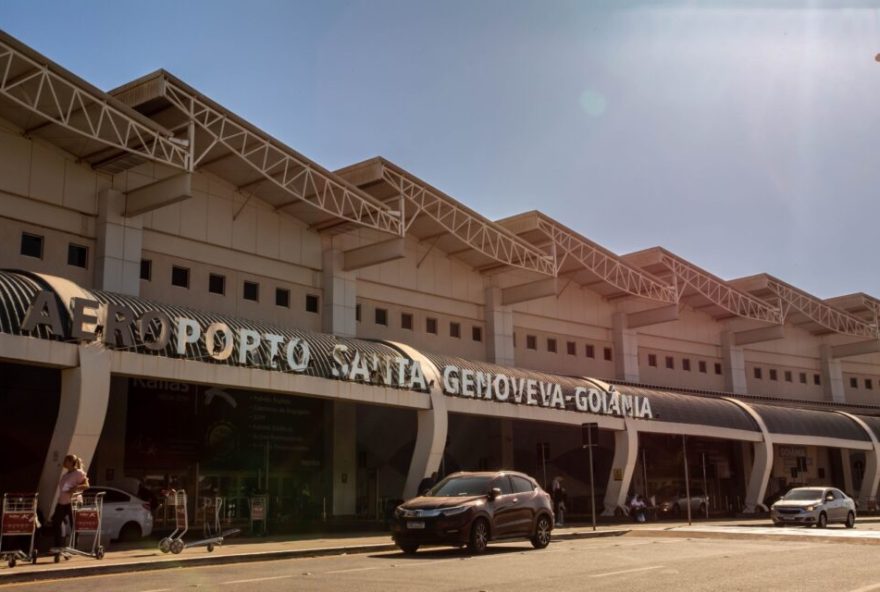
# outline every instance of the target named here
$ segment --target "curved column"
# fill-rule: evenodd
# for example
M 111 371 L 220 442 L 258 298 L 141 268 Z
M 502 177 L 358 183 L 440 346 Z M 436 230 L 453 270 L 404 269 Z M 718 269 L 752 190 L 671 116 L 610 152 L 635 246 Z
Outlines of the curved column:
M 407 345 L 394 342 L 386 342 L 420 364 L 430 389 L 431 409 L 418 411 L 418 427 L 416 441 L 403 493 L 403 499 L 410 499 L 418 494 L 417 489 L 420 481 L 439 469 L 445 447 L 448 430 L 448 416 L 445 396 L 442 391 L 442 381 L 438 370 L 435 365 L 417 350 Z
M 759 427 L 763 437 L 763 441 L 753 443 L 753 462 L 746 490 L 744 513 L 754 513 L 759 509 L 763 511 L 769 510 L 763 503 L 773 466 L 773 439 L 762 418 L 752 407 L 742 401 L 733 398 L 725 397 L 724 399 L 737 405 L 750 415 Z
M 880 459 L 880 443 L 871 429 L 858 417 L 843 411 L 836 411 L 836 412 L 849 418 L 861 427 L 869 437 L 873 446 L 873 451 L 865 451 L 866 456 L 865 471 L 862 481 L 858 499 L 861 508 L 867 509 L 872 506 L 875 499 L 875 494 L 880 484 L 880 467 L 878 467 L 878 459 Z
M 103 428 L 108 405 L 111 379 L 111 353 L 98 343 L 78 346 L 79 366 L 63 370 L 58 416 L 40 479 L 39 489 L 40 493 L 39 504 L 45 516 L 49 516 L 57 498 L 58 483 L 62 474 L 62 463 L 65 456 L 72 453 L 82 457 L 87 472 Z
M 638 457 L 638 429 L 629 418 L 624 418 L 625 429 L 615 432 L 615 449 L 611 471 L 608 478 L 602 516 L 613 516 L 618 508 L 625 507 L 626 497 L 630 487 Z M 615 471 L 622 471 L 622 480 L 615 480 Z

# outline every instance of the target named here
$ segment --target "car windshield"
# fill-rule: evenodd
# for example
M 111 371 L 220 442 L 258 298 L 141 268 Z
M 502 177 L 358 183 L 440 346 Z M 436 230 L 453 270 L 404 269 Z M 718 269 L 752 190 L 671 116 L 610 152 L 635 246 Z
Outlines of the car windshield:
M 483 495 L 488 494 L 491 478 L 482 476 L 464 476 L 462 477 L 450 477 L 442 481 L 429 491 L 425 496 L 434 497 L 457 497 Z
M 823 494 L 823 490 L 819 489 L 798 489 L 790 491 L 781 499 L 793 501 L 803 501 L 816 500 L 821 498 Z

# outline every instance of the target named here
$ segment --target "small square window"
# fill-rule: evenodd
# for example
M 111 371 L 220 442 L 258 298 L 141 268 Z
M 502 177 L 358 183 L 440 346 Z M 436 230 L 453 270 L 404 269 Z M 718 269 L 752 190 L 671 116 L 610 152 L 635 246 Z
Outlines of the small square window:
M 556 353 L 557 351 L 557 340 L 554 338 L 548 338 L 547 341 L 547 351 L 551 353 Z
M 763 375 L 762 370 L 763 369 L 759 367 L 755 367 L 753 370 L 753 374 L 755 379 L 762 379 Z
M 588 343 L 585 347 L 585 354 L 587 358 L 591 358 L 591 359 L 595 358 L 595 349 L 594 345 Z
M 88 260 L 88 247 L 74 244 L 68 244 L 68 265 L 84 268 L 87 268 Z
M 603 348 L 603 356 L 605 361 L 612 361 L 613 357 L 612 353 L 612 349 L 608 347 L 604 347 L 606 348 Z
M 864 385 L 865 389 L 869 390 L 873 390 L 873 380 L 867 377 L 864 381 Z
M 858 379 L 855 377 L 851 377 L 850 380 L 850 387 L 856 389 L 858 389 Z
M 171 282 L 173 286 L 185 288 L 189 288 L 189 276 L 190 270 L 187 268 L 176 266 L 172 266 L 172 277 Z
M 799 381 L 802 385 L 807 383 L 807 375 L 805 372 L 801 372 L 800 374 L 799 372 Z
M 217 274 L 209 274 L 209 291 L 210 293 L 222 295 L 225 294 L 225 276 Z
M 668 369 L 674 369 L 675 365 L 674 364 L 674 358 L 671 356 L 666 356 L 665 359 L 665 367 Z
M 814 373 L 813 378 L 814 385 L 821 385 L 821 378 L 819 374 L 815 374 Z
M 698 361 L 698 369 L 700 373 L 707 373 L 707 365 L 706 361 L 702 360 Z
M 276 288 L 275 295 L 276 306 L 287 308 L 291 307 L 290 306 L 290 290 L 282 288 Z M 308 311 L 308 299 L 306 305 Z
M 384 326 L 388 326 L 387 309 L 381 308 L 376 308 L 374 312 L 374 320 L 375 324 Z
M 530 350 L 537 350 L 537 341 L 536 336 L 532 335 L 526 335 L 526 348 Z
M 567 354 L 572 356 L 576 355 L 576 343 L 572 341 L 568 341 L 567 344 Z
M 438 332 L 438 328 L 437 319 L 429 317 L 426 320 L 426 331 L 427 333 L 436 335 Z
M 312 294 L 306 294 L 305 305 L 306 312 L 313 313 L 319 313 L 319 296 Z
M 769 377 L 771 381 L 777 381 L 778 379 L 778 373 L 776 369 L 770 369 L 769 372 Z
M 648 365 L 651 367 L 657 367 L 657 358 L 656 354 L 648 354 Z
M 150 281 L 152 274 L 152 261 L 148 259 L 142 259 L 140 263 L 140 280 Z
M 478 326 L 473 326 L 472 329 L 472 337 L 473 341 L 480 342 L 482 342 L 482 328 Z
M 245 281 L 243 283 L 243 298 L 246 300 L 255 301 L 259 301 L 259 285 L 257 282 Z
M 723 371 L 721 363 L 715 363 L 714 366 L 714 371 L 716 375 L 722 375 Z
M 460 338 L 460 323 L 456 322 L 450 322 L 450 337 L 455 338 Z
M 361 322 L 361 304 L 356 304 L 355 311 L 356 322 Z
M 691 364 L 690 359 L 686 358 L 682 358 L 682 369 L 685 371 L 691 371 Z
M 407 330 L 413 330 L 413 315 L 410 313 L 401 313 L 401 328 Z
M 43 237 L 36 235 L 22 232 L 21 239 L 20 253 L 23 255 L 42 259 L 43 255 Z
M 784 378 L 786 382 L 793 382 L 793 376 L 791 371 L 785 371 L 784 374 Z

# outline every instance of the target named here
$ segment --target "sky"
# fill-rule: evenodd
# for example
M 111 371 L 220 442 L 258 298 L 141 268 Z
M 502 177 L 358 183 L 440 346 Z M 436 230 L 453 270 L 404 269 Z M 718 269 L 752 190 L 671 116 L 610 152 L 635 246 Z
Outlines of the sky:
M 880 298 L 876 226 L 880 217 L 880 61 L 880 0 L 660 0 L 524 1 L 520 0 L 223 1 L 54 2 L 1 0 L 0 28 L 98 87 L 108 90 L 156 69 L 165 68 L 217 102 L 331 170 L 381 155 L 493 220 L 536 208 L 619 255 L 660 245 L 726 280 L 766 272 L 822 298 L 862 291 Z

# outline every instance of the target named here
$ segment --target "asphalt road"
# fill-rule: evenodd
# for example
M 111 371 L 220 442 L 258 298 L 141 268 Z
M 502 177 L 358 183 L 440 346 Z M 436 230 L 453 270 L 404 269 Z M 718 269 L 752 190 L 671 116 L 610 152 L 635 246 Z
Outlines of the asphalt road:
M 557 592 L 591 590 L 648 590 L 655 592 L 720 590 L 729 591 L 744 590 L 866 592 L 880 589 L 880 570 L 877 566 L 878 546 L 845 543 L 669 538 L 643 535 L 555 542 L 547 550 L 533 551 L 528 543 L 498 544 L 483 556 L 470 557 L 457 550 L 430 549 L 413 556 L 391 553 L 324 557 L 133 573 L 14 585 L 9 587 L 23 592 L 54 591 L 172 592 L 198 590 L 220 590 L 224 592 L 323 591 L 391 592 L 396 591 L 471 591 L 504 592 L 546 590 Z

